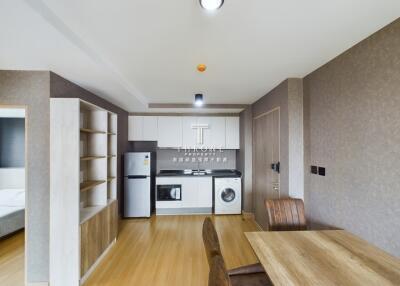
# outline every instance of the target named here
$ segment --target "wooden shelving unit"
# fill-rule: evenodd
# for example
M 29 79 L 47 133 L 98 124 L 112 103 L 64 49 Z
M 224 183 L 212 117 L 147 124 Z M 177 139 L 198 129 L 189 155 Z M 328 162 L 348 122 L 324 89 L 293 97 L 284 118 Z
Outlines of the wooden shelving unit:
M 93 180 L 91 181 L 85 181 L 80 184 L 80 191 L 82 192 L 87 191 L 97 186 L 106 182 L 105 180 Z M 108 177 L 107 180 L 108 182 Z
M 80 128 L 80 132 L 82 132 L 92 134 L 105 134 L 108 132 L 97 130 L 85 128 Z
M 81 159 L 79 160 L 84 161 L 88 161 L 98 159 L 102 159 L 107 157 L 105 156 L 84 156 L 79 158 Z
M 117 177 L 108 177 L 107 180 L 107 182 L 110 182 L 116 178 Z
M 108 135 L 107 141 L 108 139 L 107 148 L 107 179 L 107 197 L 110 201 L 117 196 L 117 182 L 116 178 L 117 174 L 117 155 L 116 157 L 117 151 L 117 116 L 111 113 L 108 113 Z
M 50 267 L 51 285 L 68 286 L 78 286 L 85 280 L 98 260 L 115 239 L 118 222 L 117 201 L 117 115 L 99 107 L 76 98 L 51 98 L 51 105 L 51 183 L 50 214 L 52 219 L 50 223 Z M 102 237 L 108 237 L 107 241 L 103 241 Z M 78 126 L 74 130 L 71 126 Z M 65 249 L 69 250 L 66 256 Z

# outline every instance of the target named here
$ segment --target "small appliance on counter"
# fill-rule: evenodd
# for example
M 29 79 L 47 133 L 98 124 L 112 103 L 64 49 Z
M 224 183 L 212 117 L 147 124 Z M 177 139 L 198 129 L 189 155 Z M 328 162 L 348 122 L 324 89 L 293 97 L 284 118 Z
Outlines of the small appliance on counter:
M 155 175 L 155 157 L 153 152 L 129 152 L 124 155 L 124 218 L 146 217 L 150 217 L 155 207 L 155 193 L 154 189 Z

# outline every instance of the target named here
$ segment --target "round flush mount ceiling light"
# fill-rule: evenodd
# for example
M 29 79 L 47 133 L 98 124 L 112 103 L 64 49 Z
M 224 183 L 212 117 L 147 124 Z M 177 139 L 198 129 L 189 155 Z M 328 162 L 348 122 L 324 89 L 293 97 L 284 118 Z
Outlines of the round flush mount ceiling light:
M 201 7 L 207 10 L 212 11 L 219 9 L 223 5 L 224 1 L 225 0 L 199 0 L 200 2 Z
M 200 72 L 204 72 L 207 68 L 208 67 L 204 64 L 200 64 L 197 66 L 197 70 Z
M 195 106 L 198 106 L 199 107 L 203 105 L 203 94 L 195 94 Z

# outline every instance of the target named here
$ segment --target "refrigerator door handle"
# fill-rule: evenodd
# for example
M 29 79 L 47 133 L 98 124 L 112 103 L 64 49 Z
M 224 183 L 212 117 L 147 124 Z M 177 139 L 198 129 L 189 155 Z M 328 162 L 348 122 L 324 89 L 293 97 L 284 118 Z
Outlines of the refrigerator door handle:
M 149 176 L 141 175 L 130 175 L 126 177 L 129 179 L 147 179 L 148 177 Z

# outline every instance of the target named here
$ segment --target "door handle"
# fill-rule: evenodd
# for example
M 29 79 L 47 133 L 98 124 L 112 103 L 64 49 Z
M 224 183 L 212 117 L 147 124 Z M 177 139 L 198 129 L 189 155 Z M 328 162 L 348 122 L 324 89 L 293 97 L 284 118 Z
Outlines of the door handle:
M 280 173 L 280 162 L 275 163 L 271 164 L 271 169 L 276 172 L 279 173 Z

